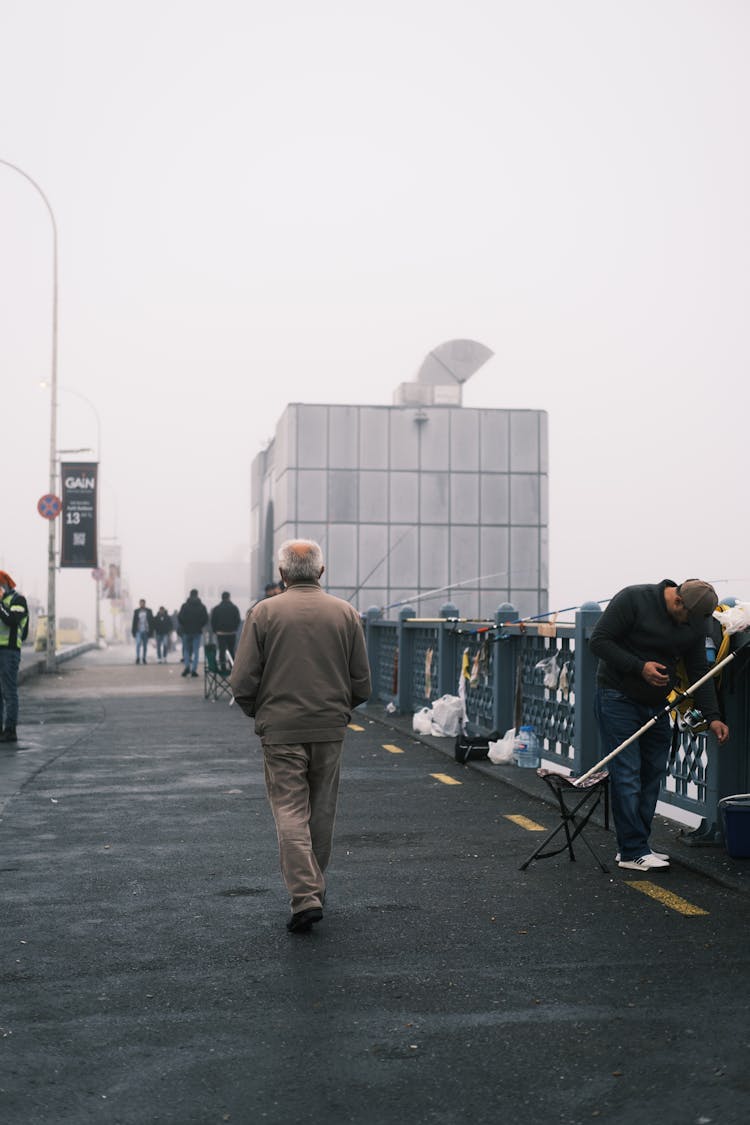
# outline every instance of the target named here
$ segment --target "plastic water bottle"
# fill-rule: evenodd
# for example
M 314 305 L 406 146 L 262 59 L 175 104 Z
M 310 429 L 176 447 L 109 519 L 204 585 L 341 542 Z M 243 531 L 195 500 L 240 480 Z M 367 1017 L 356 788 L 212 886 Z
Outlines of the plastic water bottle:
M 714 640 L 710 635 L 707 635 L 705 641 L 705 653 L 707 662 L 710 666 L 715 662 L 717 653 Z
M 540 764 L 539 743 L 532 725 L 523 725 L 519 730 L 514 742 L 514 760 L 517 766 L 524 768 L 538 768 Z

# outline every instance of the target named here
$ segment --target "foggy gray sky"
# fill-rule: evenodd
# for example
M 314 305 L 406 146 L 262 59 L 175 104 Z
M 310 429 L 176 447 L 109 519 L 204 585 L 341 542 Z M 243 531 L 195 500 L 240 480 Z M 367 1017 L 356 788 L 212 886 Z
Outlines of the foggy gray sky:
M 132 595 L 172 607 L 184 600 L 184 565 L 198 559 L 235 559 L 248 553 L 249 466 L 288 401 L 390 403 L 396 384 L 413 377 L 427 350 L 452 337 L 476 337 L 497 353 L 464 390 L 467 406 L 543 408 L 550 418 L 550 605 L 556 607 L 607 596 L 628 582 L 698 575 L 715 580 L 720 595 L 750 596 L 747 512 L 749 177 L 748 135 L 750 6 L 740 0 L 531 0 L 393 0 L 271 4 L 244 0 L 0 0 L 0 155 L 34 176 L 50 199 L 59 226 L 59 382 L 61 448 L 97 444 L 95 405 L 102 425 L 101 533 L 119 536 Z M 51 225 L 40 198 L 17 173 L 0 165 L 0 357 L 3 487 L 1 561 L 28 593 L 46 600 L 46 526 L 35 506 L 48 487 L 49 395 L 37 385 L 51 370 Z M 58 613 L 94 604 L 89 572 L 64 571 L 59 578 Z

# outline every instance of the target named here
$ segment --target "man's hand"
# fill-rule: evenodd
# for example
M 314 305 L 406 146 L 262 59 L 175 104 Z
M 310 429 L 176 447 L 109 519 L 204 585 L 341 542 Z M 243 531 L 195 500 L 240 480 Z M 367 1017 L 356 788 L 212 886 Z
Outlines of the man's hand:
M 710 729 L 716 737 L 719 744 L 721 745 L 728 741 L 729 737 L 729 729 L 726 724 L 719 720 L 713 720 L 710 724 Z
M 644 664 L 641 674 L 645 681 L 650 685 L 656 687 L 667 687 L 669 682 L 667 671 L 665 666 L 657 662 L 649 661 Z

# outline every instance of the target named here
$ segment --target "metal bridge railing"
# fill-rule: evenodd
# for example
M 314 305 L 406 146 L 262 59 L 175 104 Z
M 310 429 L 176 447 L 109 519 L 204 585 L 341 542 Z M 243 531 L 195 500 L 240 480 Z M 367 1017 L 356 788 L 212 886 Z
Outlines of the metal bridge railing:
M 571 623 L 519 621 L 517 612 L 507 602 L 499 607 L 492 621 L 463 620 L 455 604 L 443 605 L 438 618 L 419 618 L 411 607 L 402 608 L 396 621 L 383 619 L 378 609 L 369 610 L 364 621 L 373 679 L 373 700 L 386 705 L 392 703 L 400 714 L 411 714 L 445 694 L 457 695 L 462 682 L 468 721 L 475 733 L 503 732 L 529 722 L 536 730 L 545 760 L 581 774 L 603 757 L 593 711 L 597 659 L 589 650 L 588 639 L 601 611 L 597 602 L 581 605 Z M 660 800 L 702 818 L 695 837 L 715 838 L 720 833 L 717 804 L 720 797 L 750 790 L 750 698 L 744 677 L 731 664 L 722 691 L 732 742 L 720 752 L 713 735 L 679 732 Z

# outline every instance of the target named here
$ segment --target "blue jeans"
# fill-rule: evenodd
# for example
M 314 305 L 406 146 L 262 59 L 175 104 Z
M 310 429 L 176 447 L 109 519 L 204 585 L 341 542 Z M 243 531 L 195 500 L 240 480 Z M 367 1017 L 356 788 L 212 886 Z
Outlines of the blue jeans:
M 146 661 L 146 657 L 149 635 L 147 631 L 142 632 L 138 631 L 135 636 L 136 642 L 136 656 L 137 660 L 143 659 L 144 664 Z
M 183 661 L 186 669 L 188 669 L 192 672 L 197 672 L 197 668 L 200 650 L 200 645 L 202 634 L 199 633 L 195 634 L 183 634 Z
M 4 729 L 16 726 L 18 715 L 18 695 L 17 686 L 20 661 L 20 650 L 7 647 L 0 647 L 0 717 L 3 721 L 2 725 Z
M 608 763 L 612 812 L 619 850 L 623 860 L 633 860 L 650 853 L 649 838 L 662 780 L 665 776 L 671 737 L 671 728 L 668 715 L 664 712 L 653 726 Z M 606 755 L 632 735 L 653 717 L 655 708 L 635 702 L 623 693 L 610 688 L 597 688 L 594 709 Z
M 157 658 L 166 660 L 169 647 L 169 634 L 163 634 L 157 633 L 156 636 Z

